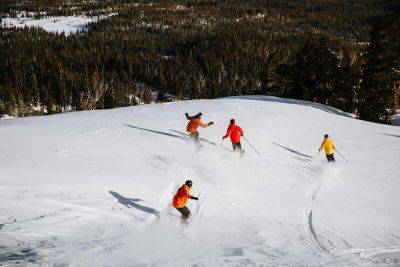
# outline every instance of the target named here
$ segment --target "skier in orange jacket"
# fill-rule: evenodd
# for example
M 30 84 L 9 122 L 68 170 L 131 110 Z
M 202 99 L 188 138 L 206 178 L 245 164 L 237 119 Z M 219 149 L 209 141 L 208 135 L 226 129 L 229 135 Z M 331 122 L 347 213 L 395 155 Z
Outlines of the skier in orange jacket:
M 194 116 L 189 116 L 188 113 L 185 113 L 186 117 L 189 121 L 188 125 L 187 126 L 187 132 L 188 132 L 191 139 L 197 143 L 199 142 L 199 133 L 197 130 L 197 129 L 199 126 L 205 128 L 209 127 L 209 126 L 213 125 L 213 122 L 209 122 L 208 124 L 204 124 L 201 120 L 202 113 L 199 113 Z
M 243 131 L 240 126 L 236 125 L 234 119 L 232 119 L 231 118 L 230 123 L 227 129 L 226 135 L 222 137 L 223 140 L 229 136 L 231 140 L 234 152 L 238 150 L 241 153 L 245 152 L 244 151 L 241 146 L 240 139 L 243 135 Z
M 192 182 L 191 180 L 187 180 L 184 185 L 181 186 L 178 190 L 173 199 L 173 205 L 182 215 L 182 219 L 187 220 L 190 215 L 190 211 L 186 206 L 187 201 L 189 198 L 194 200 L 198 200 L 198 198 L 190 195 L 189 192 L 192 186 Z
M 319 149 L 320 152 L 323 148 L 324 149 L 328 162 L 335 162 L 334 154 L 333 153 L 335 149 L 335 145 L 333 141 L 329 138 L 328 134 L 325 134 L 324 139 Z

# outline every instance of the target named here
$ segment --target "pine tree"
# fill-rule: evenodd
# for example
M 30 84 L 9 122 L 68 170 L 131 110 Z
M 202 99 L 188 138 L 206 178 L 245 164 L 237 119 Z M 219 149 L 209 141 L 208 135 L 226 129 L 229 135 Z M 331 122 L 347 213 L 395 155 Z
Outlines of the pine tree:
M 359 105 L 358 114 L 359 118 L 370 121 L 387 123 L 390 117 L 395 111 L 395 98 L 396 88 L 399 84 L 400 62 L 400 18 L 396 14 L 377 19 L 371 32 L 371 41 L 367 52 L 366 61 L 363 70 L 361 88 L 359 95 Z
M 162 103 L 166 101 L 165 95 L 164 92 L 160 91 L 159 91 L 157 95 L 156 102 L 157 103 Z
M 330 103 L 333 106 L 347 112 L 354 113 L 356 109 L 356 94 L 359 90 L 360 83 L 361 77 L 361 68 L 358 61 L 352 58 L 351 53 L 347 50 L 343 52 L 342 59 L 340 65 L 338 68 L 337 76 L 334 80 L 334 88 Z
M 18 91 L 16 100 L 17 102 L 17 116 L 24 117 L 27 113 L 28 112 L 24 102 L 23 96 L 21 92 L 19 92 Z
M 337 76 L 339 61 L 336 55 L 332 53 L 327 44 L 327 40 L 324 38 L 317 39 L 319 40 L 308 39 L 303 45 L 299 52 L 295 54 L 294 59 L 293 69 L 291 85 L 292 86 L 291 91 L 289 94 L 298 99 L 302 99 L 327 104 L 331 98 L 333 93 L 334 81 Z
M 55 103 L 53 99 L 51 93 L 50 95 L 50 90 L 45 90 L 46 94 L 44 99 L 47 112 L 46 114 L 49 115 L 54 114 L 56 109 L 55 107 Z
M 6 114 L 6 107 L 4 91 L 2 86 L 0 84 L 0 117 Z
M 36 74 L 33 73 L 31 76 L 30 84 L 31 88 L 31 91 L 34 96 L 34 99 L 35 103 L 31 103 L 36 106 L 38 104 L 39 100 L 37 96 L 38 96 L 38 83 L 37 79 Z
M 150 104 L 152 101 L 152 93 L 150 89 L 150 88 L 147 87 L 144 92 L 143 95 L 143 100 L 145 104 Z

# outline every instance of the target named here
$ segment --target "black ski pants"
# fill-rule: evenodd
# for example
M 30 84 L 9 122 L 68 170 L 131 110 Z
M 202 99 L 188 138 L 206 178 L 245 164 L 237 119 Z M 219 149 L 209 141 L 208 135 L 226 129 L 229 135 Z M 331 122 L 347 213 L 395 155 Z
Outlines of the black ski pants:
M 188 219 L 190 215 L 190 210 L 185 206 L 181 208 L 176 208 L 182 215 L 182 219 Z
M 334 154 L 329 154 L 331 155 L 326 155 L 328 163 L 329 162 L 332 162 L 330 161 L 335 162 Z
M 238 143 L 234 144 L 232 142 L 233 150 L 236 151 L 238 150 L 240 152 L 244 151 L 243 150 L 241 146 L 240 140 Z
M 189 136 L 193 141 L 198 142 L 199 140 L 199 133 L 196 129 L 196 131 L 189 134 Z

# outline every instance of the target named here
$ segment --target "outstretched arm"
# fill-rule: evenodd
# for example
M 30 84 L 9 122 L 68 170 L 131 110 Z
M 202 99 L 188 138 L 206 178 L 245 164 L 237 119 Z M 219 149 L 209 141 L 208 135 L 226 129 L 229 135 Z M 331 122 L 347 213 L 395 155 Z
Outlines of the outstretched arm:
M 319 151 L 322 149 L 325 142 L 325 140 L 324 140 L 321 145 L 319 149 Z
M 204 128 L 210 127 L 209 126 L 209 124 L 204 124 L 204 123 L 200 121 L 199 127 L 200 126 Z
M 239 133 L 240 131 L 241 136 L 243 136 L 243 134 L 244 134 L 242 129 L 240 128 L 242 127 L 238 127 Z
M 223 140 L 224 139 L 231 135 L 231 129 L 229 126 L 228 128 L 225 136 L 223 136 Z
M 189 190 L 186 190 L 185 195 L 186 197 L 194 200 L 198 200 L 198 198 L 191 195 L 190 196 Z
M 188 115 L 188 113 L 185 113 L 185 115 L 187 119 L 188 120 L 192 120 L 193 118 L 193 117 Z

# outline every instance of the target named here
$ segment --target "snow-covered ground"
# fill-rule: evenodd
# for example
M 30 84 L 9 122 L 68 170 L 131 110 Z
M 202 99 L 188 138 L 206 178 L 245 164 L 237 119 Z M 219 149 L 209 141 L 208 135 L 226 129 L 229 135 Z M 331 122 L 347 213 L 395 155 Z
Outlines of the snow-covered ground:
M 12 17 L 2 18 L 2 25 L 5 27 L 16 27 L 20 28 L 29 27 L 34 27 L 41 28 L 47 32 L 60 33 L 64 32 L 66 36 L 67 35 L 77 33 L 78 31 L 87 30 L 88 24 L 114 15 L 116 14 L 112 14 L 105 16 L 94 17 L 82 16 L 64 16 L 44 17 L 39 19 L 31 18 L 20 16 L 14 18 Z
M 268 97 L 223 98 L 139 106 L 109 110 L 79 112 L 40 117 L 0 120 L 0 265 L 8 265 L 97 266 L 135 266 L 148 264 L 154 266 L 230 266 L 234 265 L 283 266 L 368 266 L 400 264 L 400 128 L 356 120 L 335 109 L 306 102 Z M 188 206 L 193 213 L 188 225 L 181 223 L 177 212 L 171 206 L 172 196 L 180 185 L 188 178 L 193 180 L 192 194 L 199 197 L 199 201 L 189 200 Z M 262 155 L 257 155 L 247 143 L 242 142 L 246 152 L 243 158 L 231 151 L 229 140 L 219 145 L 232 116 L 245 131 L 245 135 Z M 200 131 L 204 147 L 199 150 L 184 135 L 186 124 L 185 113 L 203 112 L 203 122 L 214 121 L 214 125 Z M 324 133 L 329 133 L 347 162 L 336 154 L 337 164 L 327 164 L 324 156 L 317 154 Z M 159 217 L 153 214 L 157 211 L 161 213 Z

